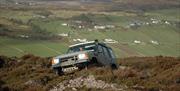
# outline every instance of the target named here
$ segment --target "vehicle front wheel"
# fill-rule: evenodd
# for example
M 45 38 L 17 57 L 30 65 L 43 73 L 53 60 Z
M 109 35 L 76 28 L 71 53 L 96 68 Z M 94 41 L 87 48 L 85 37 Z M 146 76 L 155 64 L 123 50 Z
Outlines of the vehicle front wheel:
M 55 68 L 54 70 L 55 74 L 60 76 L 64 74 L 62 70 L 62 68 Z
M 118 69 L 117 65 L 115 64 L 111 64 L 111 69 L 113 70 Z

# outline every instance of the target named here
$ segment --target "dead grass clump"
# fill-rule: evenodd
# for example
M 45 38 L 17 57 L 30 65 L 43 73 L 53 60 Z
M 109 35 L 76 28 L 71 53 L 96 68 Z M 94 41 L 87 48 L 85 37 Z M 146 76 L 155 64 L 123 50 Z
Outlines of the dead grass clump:
M 36 56 L 35 56 L 31 54 L 26 54 L 28 55 L 25 55 L 20 58 L 22 61 L 20 62 L 24 62 L 30 64 L 36 65 L 40 65 L 42 67 L 49 68 L 51 65 L 50 60 L 47 58 L 43 58 Z
M 17 58 L 12 58 L 14 57 L 10 58 L 5 56 L 0 56 L 0 68 L 5 68 L 10 67 L 14 66 L 13 67 L 17 65 L 17 63 L 18 65 L 17 60 L 14 60 Z
M 47 91 L 41 86 L 31 86 L 26 89 L 23 91 Z
M 134 80 L 134 81 L 140 85 L 145 87 L 146 89 L 150 91 L 158 90 L 162 90 L 169 91 L 166 89 L 174 89 L 176 90 L 179 86 L 178 87 L 178 83 L 175 82 L 179 79 L 180 75 L 177 74 L 180 74 L 180 60 L 179 58 L 169 57 L 158 56 L 154 57 L 132 57 L 128 58 L 120 59 L 119 64 L 124 65 L 122 66 L 130 67 L 137 72 L 134 73 L 136 74 L 134 77 L 125 79 L 124 83 L 125 82 L 129 82 Z M 120 72 L 119 74 L 124 74 Z M 135 73 L 138 72 L 138 74 Z M 131 71 L 130 73 L 132 73 Z
M 128 69 L 122 69 L 124 70 L 120 69 L 114 71 L 114 75 L 115 75 L 119 78 L 126 78 L 135 77 L 139 74 L 138 73 L 137 71 L 130 68 Z
M 165 89 L 163 90 L 172 91 L 179 91 L 180 90 L 180 86 L 178 85 L 172 84 L 174 85 L 169 86 Z
M 0 90 L 5 91 L 3 90 L 25 91 L 41 91 L 48 90 L 62 81 L 76 78 L 80 76 L 94 75 L 97 79 L 112 83 L 116 83 L 122 85 L 126 85 L 131 89 L 140 89 L 148 91 L 165 90 L 171 90 L 178 91 L 180 88 L 179 89 L 180 77 L 180 59 L 171 57 L 165 57 L 161 56 L 153 57 L 136 57 L 126 58 L 119 60 L 118 60 L 121 67 L 120 67 L 116 70 L 112 71 L 110 68 L 106 67 L 91 67 L 86 70 L 84 69 L 70 74 L 66 74 L 62 76 L 59 76 L 55 75 L 50 67 L 51 67 L 50 62 L 48 58 L 43 58 L 29 54 L 27 54 L 20 58 L 11 58 L 3 56 L 0 56 L 0 61 L 2 64 L 0 70 Z M 81 88 L 84 90 L 97 90 L 95 89 L 91 89 Z M 80 90 L 82 89 L 77 89 Z
M 2 68 L 5 63 L 3 56 L 0 56 L 0 68 Z
M 24 56 L 20 58 L 16 58 L 2 57 L 0 55 L 0 57 L 5 63 L 3 65 L 3 69 L 0 69 L 0 77 L 4 83 L 1 87 L 3 87 L 2 89 L 7 89 L 4 87 L 7 87 L 11 90 L 18 91 L 23 91 L 27 89 L 31 90 L 40 91 L 41 87 L 45 88 L 45 85 L 49 83 L 49 81 L 55 77 L 55 75 L 50 68 L 49 60 L 47 58 L 43 58 L 39 57 L 29 54 L 28 55 L 24 55 Z M 38 86 L 37 89 L 33 88 L 27 88 L 31 85 L 26 85 L 24 84 L 30 80 L 32 80 L 36 83 L 31 83 L 35 85 L 32 86 L 34 87 Z
M 88 69 L 90 70 L 89 74 L 90 73 L 96 76 L 96 78 L 107 82 L 116 83 L 121 83 L 123 81 L 126 83 L 131 84 L 135 84 L 134 78 L 136 77 L 138 78 L 139 73 L 137 71 L 130 68 L 120 69 L 120 68 L 116 70 L 111 70 L 110 68 L 106 67 L 99 67 L 101 68 Z M 128 80 L 123 80 L 126 79 L 133 79 L 128 82 Z
M 30 54 L 25 54 L 27 55 L 24 55 L 19 59 L 26 60 L 30 58 L 34 57 L 34 55 Z

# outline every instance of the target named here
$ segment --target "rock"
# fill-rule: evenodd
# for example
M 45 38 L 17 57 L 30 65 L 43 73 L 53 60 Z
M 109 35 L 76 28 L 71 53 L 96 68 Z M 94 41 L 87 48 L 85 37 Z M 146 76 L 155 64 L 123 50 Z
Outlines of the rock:
M 77 91 L 77 89 L 76 88 L 72 88 L 73 91 Z
M 42 77 L 41 80 L 45 83 L 43 84 L 49 83 L 47 82 L 51 79 L 47 76 Z
M 147 71 L 143 71 L 142 73 L 141 71 L 140 78 L 141 79 L 146 79 L 150 77 L 151 75 L 151 73 Z
M 117 85 L 115 84 L 111 84 L 103 82 L 105 81 L 100 80 L 96 80 L 94 76 L 92 75 L 87 76 L 89 77 L 79 77 L 75 79 L 72 79 L 68 81 L 66 80 L 58 84 L 58 86 L 56 86 L 52 89 L 49 91 L 63 91 L 67 89 L 67 88 L 71 88 L 73 91 L 77 91 L 77 88 L 83 88 L 81 87 L 91 88 L 106 89 L 106 88 L 114 90 L 118 90 Z
M 119 70 L 120 69 L 124 70 L 128 68 L 127 66 L 119 66 Z
M 131 87 L 136 90 L 142 90 L 140 91 L 145 90 L 145 87 L 144 86 L 134 85 L 136 86 Z
M 136 44 L 140 44 L 142 42 L 138 40 L 134 40 L 135 45 Z
M 36 82 L 34 80 L 30 80 L 24 83 L 26 85 L 36 85 Z

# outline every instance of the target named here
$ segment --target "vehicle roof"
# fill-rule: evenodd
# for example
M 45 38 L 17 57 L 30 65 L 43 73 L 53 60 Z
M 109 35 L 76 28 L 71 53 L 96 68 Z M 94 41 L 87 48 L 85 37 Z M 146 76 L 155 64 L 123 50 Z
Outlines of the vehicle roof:
M 95 41 L 88 41 L 90 42 L 85 42 L 72 45 L 69 46 L 70 48 L 73 47 L 86 44 L 95 43 Z

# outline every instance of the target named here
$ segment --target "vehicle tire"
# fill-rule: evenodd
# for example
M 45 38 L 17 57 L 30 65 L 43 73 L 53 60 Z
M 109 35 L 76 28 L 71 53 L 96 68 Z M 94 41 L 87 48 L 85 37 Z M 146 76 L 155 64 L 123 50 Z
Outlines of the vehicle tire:
M 98 62 L 97 63 L 97 58 L 93 57 L 91 61 L 93 64 L 97 64 Z
M 81 70 L 88 67 L 88 63 L 84 63 L 82 65 L 81 63 L 78 67 L 80 71 Z
M 90 63 L 92 67 L 93 66 L 100 66 L 100 62 L 99 64 L 97 58 L 93 57 Z
M 56 68 L 54 69 L 55 73 L 55 74 L 60 76 L 64 74 L 64 71 L 63 73 L 62 68 Z
M 111 64 L 111 69 L 113 70 L 118 69 L 117 65 L 115 64 Z

